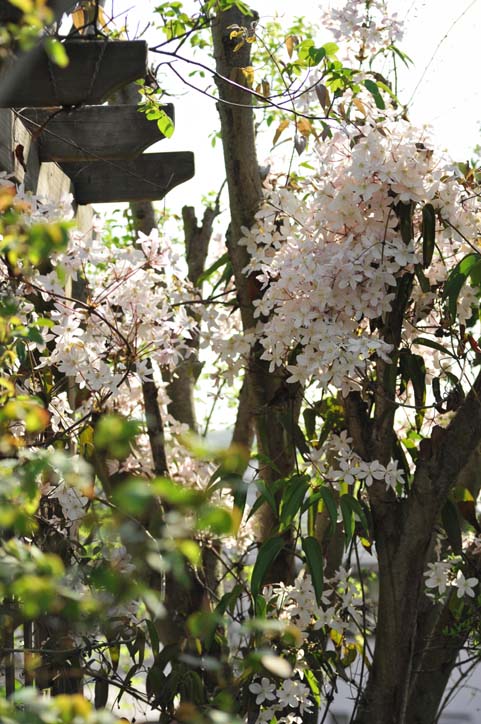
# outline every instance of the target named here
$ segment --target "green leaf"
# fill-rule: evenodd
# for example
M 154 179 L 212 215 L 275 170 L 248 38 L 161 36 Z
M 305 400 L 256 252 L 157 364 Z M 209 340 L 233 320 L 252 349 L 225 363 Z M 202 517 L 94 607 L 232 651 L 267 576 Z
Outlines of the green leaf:
M 217 612 L 197 611 L 188 617 L 187 625 L 190 632 L 194 637 L 199 639 L 204 642 L 206 651 L 209 651 L 214 641 L 214 638 L 217 627 L 222 624 L 222 618 Z
M 415 274 L 422 291 L 425 293 L 429 293 L 431 291 L 431 287 L 429 279 L 424 275 L 421 264 L 415 264 Z
M 280 420 L 282 425 L 301 454 L 301 455 L 306 456 L 310 453 L 309 447 L 300 426 L 292 419 L 292 415 L 288 413 L 280 415 Z
M 225 535 L 233 532 L 234 528 L 234 522 L 232 516 L 228 510 L 224 508 L 209 505 L 201 508 L 196 521 L 196 530 L 207 530 L 217 535 Z
M 320 707 L 321 703 L 321 692 L 319 683 L 314 673 L 311 669 L 304 669 L 304 676 L 311 690 L 312 696 L 317 706 Z
M 205 501 L 205 495 L 201 490 L 190 489 L 171 480 L 166 478 L 156 478 L 151 483 L 154 493 L 170 504 L 182 507 L 197 507 Z
M 316 428 L 316 420 L 317 414 L 314 408 L 308 407 L 303 411 L 303 415 L 306 432 L 307 437 L 309 440 L 313 440 L 315 436 Z
M 334 533 L 337 523 L 337 504 L 334 496 L 331 491 L 328 487 L 324 486 L 319 491 L 323 501 L 325 505 L 331 520 L 330 524 L 329 535 L 331 535 Z
M 481 274 L 481 255 L 473 252 L 463 258 L 450 273 L 444 287 L 443 299 L 447 300 L 449 313 L 452 320 L 456 318 L 458 296 L 468 277 L 472 275 L 476 278 Z
M 413 225 L 412 221 L 413 211 L 412 203 L 407 203 L 399 202 L 396 208 L 396 211 L 399 218 L 400 233 L 403 241 L 406 245 L 409 245 L 413 238 Z M 398 289 L 400 282 L 398 279 Z
M 225 614 L 228 609 L 233 614 L 237 601 L 243 592 L 243 586 L 237 583 L 232 590 L 224 594 L 221 598 L 214 611 L 222 616 Z
M 150 646 L 154 655 L 155 656 L 159 654 L 160 648 L 160 642 L 156 627 L 150 619 L 146 619 L 146 624 L 149 634 Z
M 158 496 L 170 504 L 180 507 L 195 508 L 205 501 L 205 497 L 201 491 L 186 488 L 167 479 L 159 478 L 151 481 L 132 478 L 118 485 L 113 494 L 113 501 L 123 513 L 137 516 L 143 514 L 153 503 L 154 497 Z
M 336 501 L 331 491 L 327 486 L 323 486 L 320 490 L 314 492 L 307 498 L 302 507 L 301 513 L 314 506 L 321 500 L 327 511 L 330 518 L 330 525 L 327 534 L 329 537 L 334 533 L 337 522 L 337 506 Z
M 260 494 L 257 498 L 250 511 L 247 520 L 251 518 L 264 503 L 268 503 L 277 518 L 278 514 L 276 501 L 274 495 L 268 486 L 261 480 L 256 480 L 255 484 Z
M 141 423 L 137 421 L 128 419 L 116 414 L 108 414 L 102 416 L 96 425 L 94 439 L 94 443 L 97 450 L 106 451 L 110 457 L 121 459 L 126 459 L 132 450 L 131 447 L 136 437 L 141 432 Z
M 327 57 L 334 57 L 339 49 L 339 47 L 336 43 L 332 42 L 328 42 L 323 45 L 322 48 L 324 50 Z
M 395 46 L 391 45 L 387 47 L 387 50 L 390 50 L 399 57 L 406 66 L 407 67 L 409 67 L 409 64 L 413 64 L 413 60 L 405 53 Z
M 414 393 L 415 404 L 418 409 L 416 413 L 416 427 L 419 432 L 424 418 L 424 408 L 426 401 L 426 370 L 424 360 L 422 356 L 414 354 L 409 349 L 403 349 L 400 354 L 399 363 L 403 384 L 401 389 L 401 393 L 410 380 L 412 384 Z
M 229 254 L 230 253 L 226 252 L 218 259 L 206 270 L 200 275 L 196 282 L 196 285 L 199 286 L 205 281 L 209 279 L 215 271 L 224 266 L 229 262 Z
M 322 549 L 317 539 L 311 536 L 302 537 L 302 547 L 306 557 L 306 561 L 309 572 L 310 573 L 318 605 L 321 605 L 321 601 L 323 589 L 323 581 L 324 561 Z
M 355 527 L 355 523 L 354 514 L 352 506 L 346 499 L 347 496 L 341 496 L 340 500 L 340 504 L 344 528 L 345 545 L 346 549 L 352 539 L 354 532 Z
M 318 65 L 327 55 L 325 50 L 323 47 L 319 48 L 311 47 L 309 50 L 309 58 L 312 62 L 313 65 Z
M 441 514 L 443 526 L 446 532 L 450 544 L 455 554 L 462 554 L 462 535 L 458 511 L 456 505 L 451 500 L 447 500 L 444 505 Z
M 255 615 L 257 619 L 267 619 L 267 602 L 265 598 L 262 594 L 257 594 L 254 599 L 254 607 Z
M 282 531 L 289 527 L 291 523 L 303 504 L 309 485 L 307 476 L 303 475 L 297 475 L 292 477 L 282 497 L 280 505 L 280 520 L 281 524 L 280 529 Z
M 10 4 L 11 5 L 19 9 L 25 14 L 26 14 L 32 11 L 32 0 L 7 0 Z
M 259 594 L 265 577 L 270 567 L 277 557 L 285 544 L 284 539 L 280 536 L 276 536 L 263 543 L 259 549 L 252 573 L 251 582 L 251 591 L 253 596 Z
M 380 92 L 378 85 L 373 80 L 367 79 L 362 82 L 366 88 L 372 95 L 374 99 L 377 108 L 384 110 L 385 108 L 385 103 Z
M 95 678 L 95 692 L 94 697 L 95 709 L 101 709 L 105 707 L 108 701 L 109 685 L 108 679 L 100 678 Z
M 331 432 L 339 433 L 344 429 L 346 429 L 346 424 L 344 416 L 344 410 L 337 397 L 326 397 L 319 406 L 319 415 L 323 420 L 323 424 L 318 441 L 318 445 L 320 448 Z
M 173 121 L 164 110 L 159 109 L 161 113 L 157 119 L 157 124 L 160 131 L 166 138 L 170 138 L 173 135 L 175 128 Z
M 69 59 L 66 51 L 64 45 L 54 38 L 47 38 L 45 42 L 45 49 L 50 59 L 58 66 L 62 68 L 67 67 L 69 63 Z
M 455 355 L 444 346 L 437 342 L 426 338 L 419 337 L 414 339 L 412 343 L 414 345 L 419 345 L 428 347 L 434 349 L 455 359 L 457 359 Z
M 423 265 L 424 269 L 427 269 L 431 263 L 435 245 L 435 233 L 436 219 L 434 207 L 430 204 L 426 204 L 423 208 L 422 213 L 422 225 L 423 247 Z
M 361 524 L 366 532 L 369 533 L 370 532 L 368 520 L 367 519 L 363 508 L 360 503 L 356 498 L 349 494 L 341 495 L 340 504 L 341 502 L 341 510 L 343 504 L 352 511 L 352 513 L 358 517 Z

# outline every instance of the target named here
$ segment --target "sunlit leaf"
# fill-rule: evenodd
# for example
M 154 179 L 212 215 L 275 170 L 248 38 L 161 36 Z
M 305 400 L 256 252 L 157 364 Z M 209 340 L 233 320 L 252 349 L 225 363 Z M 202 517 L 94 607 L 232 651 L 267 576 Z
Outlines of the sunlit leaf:
M 297 36 L 293 35 L 288 35 L 285 40 L 285 44 L 287 52 L 289 57 L 293 57 L 292 56 L 295 46 L 299 43 L 299 39 Z
M 272 145 L 275 145 L 279 139 L 282 133 L 289 125 L 289 120 L 285 119 L 280 122 L 280 123 L 278 127 L 275 132 L 272 143 Z
M 69 63 L 69 59 L 64 45 L 54 38 L 47 38 L 45 42 L 45 48 L 48 55 L 51 60 L 58 66 L 62 68 L 67 67 Z
M 173 120 L 169 116 L 166 112 L 159 108 L 159 114 L 157 118 L 157 125 L 160 131 L 164 137 L 169 138 L 173 135 L 175 128 Z

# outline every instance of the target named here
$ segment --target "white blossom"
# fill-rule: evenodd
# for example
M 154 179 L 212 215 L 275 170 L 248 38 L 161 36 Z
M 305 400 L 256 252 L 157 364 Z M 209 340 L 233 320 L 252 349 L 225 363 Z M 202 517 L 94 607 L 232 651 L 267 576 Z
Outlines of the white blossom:
M 266 677 L 262 677 L 260 682 L 257 681 L 250 684 L 249 689 L 256 697 L 256 704 L 261 704 L 267 700 L 271 700 L 275 699 L 275 685 Z
M 425 573 L 426 579 L 426 586 L 429 588 L 436 588 L 441 595 L 445 593 L 448 584 L 450 569 L 451 571 L 451 563 L 444 561 L 433 562 L 428 564 L 428 569 Z
M 479 584 L 478 578 L 472 577 L 466 579 L 462 571 L 459 570 L 456 578 L 452 584 L 457 587 L 457 597 L 460 598 L 466 596 L 474 598 L 475 594 L 474 588 Z

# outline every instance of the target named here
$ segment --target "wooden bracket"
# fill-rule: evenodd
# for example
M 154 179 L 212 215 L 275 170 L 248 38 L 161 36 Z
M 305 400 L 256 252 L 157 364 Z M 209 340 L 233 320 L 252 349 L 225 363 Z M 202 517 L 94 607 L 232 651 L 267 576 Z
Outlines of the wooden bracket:
M 84 106 L 69 112 L 59 109 L 40 109 L 30 108 L 22 109 L 19 116 L 33 136 L 39 143 L 39 156 L 41 161 L 69 162 L 74 161 L 115 160 L 136 158 L 148 147 L 164 138 L 155 121 L 148 121 L 144 113 L 138 111 L 136 106 L 121 105 L 117 106 Z M 162 108 L 173 121 L 174 119 L 174 104 L 168 104 Z
M 147 43 L 143 41 L 120 41 L 83 39 L 69 40 L 63 43 L 70 61 L 67 67 L 61 68 L 51 61 L 42 46 L 37 48 L 4 69 L 0 84 L 0 107 L 16 108 L 27 107 L 43 108 L 61 106 L 72 107 L 84 104 L 99 104 L 120 87 L 144 77 L 147 71 Z
M 161 200 L 171 189 L 193 177 L 195 171 L 194 164 L 194 156 L 192 152 L 172 152 L 144 154 L 133 160 L 115 161 L 102 161 L 78 163 L 71 162 L 60 164 L 63 171 L 71 178 L 74 188 L 74 198 L 80 204 Z

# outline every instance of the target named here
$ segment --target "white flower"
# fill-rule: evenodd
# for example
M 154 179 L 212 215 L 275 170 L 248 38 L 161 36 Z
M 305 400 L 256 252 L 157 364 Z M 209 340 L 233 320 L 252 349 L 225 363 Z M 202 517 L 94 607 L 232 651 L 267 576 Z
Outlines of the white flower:
M 281 686 L 276 693 L 278 701 L 281 706 L 289 706 L 296 709 L 298 702 L 298 697 L 297 682 L 291 679 L 288 679 L 283 682 Z
M 381 480 L 385 478 L 386 473 L 386 469 L 379 461 L 375 460 L 370 462 L 361 461 L 358 477 L 361 481 L 363 478 L 367 487 L 371 486 L 375 480 Z
M 396 489 L 399 484 L 402 485 L 405 483 L 403 471 L 402 471 L 397 468 L 397 461 L 390 461 L 386 468 L 385 478 L 386 488 L 392 488 L 396 493 Z
M 275 700 L 275 695 L 274 693 L 275 689 L 275 685 L 266 677 L 262 677 L 260 682 L 254 682 L 249 685 L 249 689 L 256 697 L 256 704 L 262 704 L 266 700 Z
M 428 563 L 428 570 L 423 574 L 427 577 L 426 584 L 427 588 L 437 588 L 440 595 L 444 594 L 446 590 L 448 582 L 448 576 L 452 566 L 447 561 L 438 561 L 440 562 Z
M 306 685 L 299 681 L 292 679 L 287 679 L 282 682 L 281 687 L 276 691 L 277 700 L 282 707 L 288 706 L 292 708 L 299 708 L 301 712 L 306 711 L 311 711 L 311 703 L 308 698 L 310 691 Z
M 259 712 L 256 724 L 269 724 L 272 720 L 276 713 L 276 709 L 272 707 Z
M 285 715 L 285 716 L 278 720 L 278 724 L 303 724 L 303 718 L 293 713 L 289 713 Z
M 454 584 L 458 589 L 457 593 L 457 597 L 460 598 L 466 595 L 473 598 L 475 597 L 475 593 L 474 588 L 478 585 L 479 581 L 476 577 L 471 577 L 466 579 L 462 571 L 458 571 L 458 573 Z

